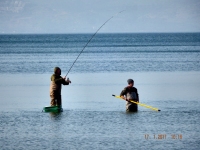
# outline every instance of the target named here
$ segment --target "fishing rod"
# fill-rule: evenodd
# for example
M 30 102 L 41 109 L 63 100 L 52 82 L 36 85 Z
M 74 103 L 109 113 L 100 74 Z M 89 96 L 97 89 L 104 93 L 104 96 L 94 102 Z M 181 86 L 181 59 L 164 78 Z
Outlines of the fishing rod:
M 92 36 L 83 48 L 77 57 L 68 71 L 65 77 L 66 77 L 72 68 L 79 57 L 83 51 L 87 46 L 93 38 L 102 27 L 108 22 L 116 15 L 123 12 L 125 10 L 123 10 L 117 13 L 111 17 L 98 28 L 98 29 Z
M 151 107 L 153 106 L 148 106 L 148 105 L 137 102 L 136 102 L 132 100 L 125 100 L 131 102 L 132 103 L 134 103 L 141 106 L 151 109 L 155 111 L 162 111 L 157 108 Z M 124 100 L 124 99 L 119 96 L 113 95 L 111 95 L 117 98 L 119 98 L 123 100 Z

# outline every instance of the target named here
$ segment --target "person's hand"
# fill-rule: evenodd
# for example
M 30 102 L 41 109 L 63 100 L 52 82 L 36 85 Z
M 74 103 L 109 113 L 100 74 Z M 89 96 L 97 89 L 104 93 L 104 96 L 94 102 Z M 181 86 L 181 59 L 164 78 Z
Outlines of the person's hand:
M 71 83 L 71 82 L 68 77 L 66 81 L 69 83 Z
M 67 77 L 62 78 L 65 80 L 66 78 Z
M 122 96 L 121 97 L 121 98 L 127 101 L 126 97 Z

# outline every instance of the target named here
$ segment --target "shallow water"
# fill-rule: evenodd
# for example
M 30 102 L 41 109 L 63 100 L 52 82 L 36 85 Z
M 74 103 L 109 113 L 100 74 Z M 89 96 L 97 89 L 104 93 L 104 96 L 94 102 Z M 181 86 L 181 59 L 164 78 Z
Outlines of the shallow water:
M 97 149 L 190 149 L 197 150 L 200 146 L 199 142 L 200 136 L 200 96 L 199 92 L 200 84 L 200 72 L 142 72 L 138 73 L 131 72 L 127 73 L 106 73 L 68 74 L 73 83 L 68 86 L 63 86 L 62 91 L 62 98 L 63 112 L 59 114 L 43 113 L 42 108 L 49 105 L 50 100 L 49 95 L 50 74 L 27 74 L 23 75 L 17 74 L 1 74 L 0 81 L 1 98 L 0 103 L 0 141 L 1 149 Z M 135 85 L 138 89 L 140 97 L 140 102 L 157 108 L 161 109 L 161 113 L 139 106 L 139 111 L 136 113 L 125 113 L 125 101 L 112 97 L 112 93 L 118 95 L 127 84 L 126 82 L 127 78 L 133 78 L 135 81 Z
M 137 113 L 128 114 L 123 111 L 72 111 L 65 110 L 60 114 L 56 115 L 32 111 L 9 112 L 1 113 L 1 140 L 0 144 L 3 145 L 3 149 L 78 149 L 151 149 L 199 149 L 199 132 L 198 134 L 199 124 L 198 120 L 200 115 L 199 111 L 184 111 L 179 109 L 178 111 L 164 111 L 160 112 L 146 111 L 140 111 Z M 162 134 L 165 138 L 161 139 L 157 138 Z M 173 135 L 176 135 L 176 139 L 174 139 Z
M 64 111 L 59 114 L 42 113 L 43 106 L 49 106 L 50 100 L 49 93 L 50 77 L 55 66 L 59 66 L 62 70 L 62 75 L 65 76 L 70 67 L 92 35 L 90 34 L 66 34 L 26 35 L 0 35 L 0 122 L 0 149 L 4 150 L 23 149 L 89 149 L 131 149 L 150 149 L 154 150 L 167 149 L 191 149 L 195 150 L 200 149 L 200 95 L 199 91 L 200 87 L 200 33 L 166 33 L 136 34 L 97 34 L 88 45 L 78 59 L 67 77 L 71 78 L 72 84 L 68 86 L 63 86 L 62 91 L 62 106 Z M 139 111 L 136 113 L 125 113 L 125 101 L 113 97 L 112 94 L 119 95 L 122 89 L 127 85 L 127 78 L 133 78 L 140 97 L 140 102 L 158 108 L 162 112 L 157 112 L 147 108 L 139 106 Z

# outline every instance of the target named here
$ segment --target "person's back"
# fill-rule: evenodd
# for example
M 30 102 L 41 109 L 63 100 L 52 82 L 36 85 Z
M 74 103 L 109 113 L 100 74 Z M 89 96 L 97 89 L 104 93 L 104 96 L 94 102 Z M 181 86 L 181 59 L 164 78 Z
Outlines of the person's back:
M 54 73 L 51 77 L 50 89 L 50 93 L 51 103 L 50 101 L 51 106 L 56 106 L 56 105 L 60 106 L 61 104 L 61 93 L 62 83 L 63 85 L 67 85 L 72 82 L 68 80 L 69 81 L 65 81 L 65 78 L 63 78 L 59 75 L 61 75 L 61 69 L 59 67 L 55 67 L 54 69 Z

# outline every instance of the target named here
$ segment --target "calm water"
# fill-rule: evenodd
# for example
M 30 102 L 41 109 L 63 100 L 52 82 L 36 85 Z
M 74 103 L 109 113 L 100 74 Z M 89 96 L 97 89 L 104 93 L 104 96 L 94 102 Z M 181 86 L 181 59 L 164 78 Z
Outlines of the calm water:
M 191 34 L 187 33 L 188 34 L 97 34 L 83 52 L 70 73 L 77 73 L 84 72 L 82 73 L 95 72 L 114 72 L 147 71 L 200 71 L 200 33 L 195 33 Z M 53 68 L 56 66 L 60 66 L 64 72 L 67 72 L 75 59 L 91 37 L 91 34 L 72 34 L 70 35 L 0 35 L 0 58 L 1 62 L 0 67 L 0 73 L 51 73 Z
M 42 113 L 42 108 L 50 103 L 49 92 L 50 77 L 55 66 L 62 67 L 62 75 L 64 76 L 77 56 L 91 36 L 90 34 L 53 35 L 0 35 L 0 91 L 1 96 L 0 103 L 0 143 L 1 149 L 111 149 L 193 149 L 195 150 L 200 148 L 200 95 L 199 91 L 200 87 L 200 33 L 192 34 L 98 34 L 91 42 L 81 55 L 69 74 L 72 84 L 68 86 L 63 86 L 62 93 L 62 102 L 64 111 L 59 114 Z M 112 97 L 112 94 L 118 95 L 127 84 L 126 79 L 133 78 L 138 89 L 140 97 L 140 102 L 157 108 L 161 109 L 161 112 L 156 112 L 141 106 L 137 113 L 125 113 L 125 101 Z

